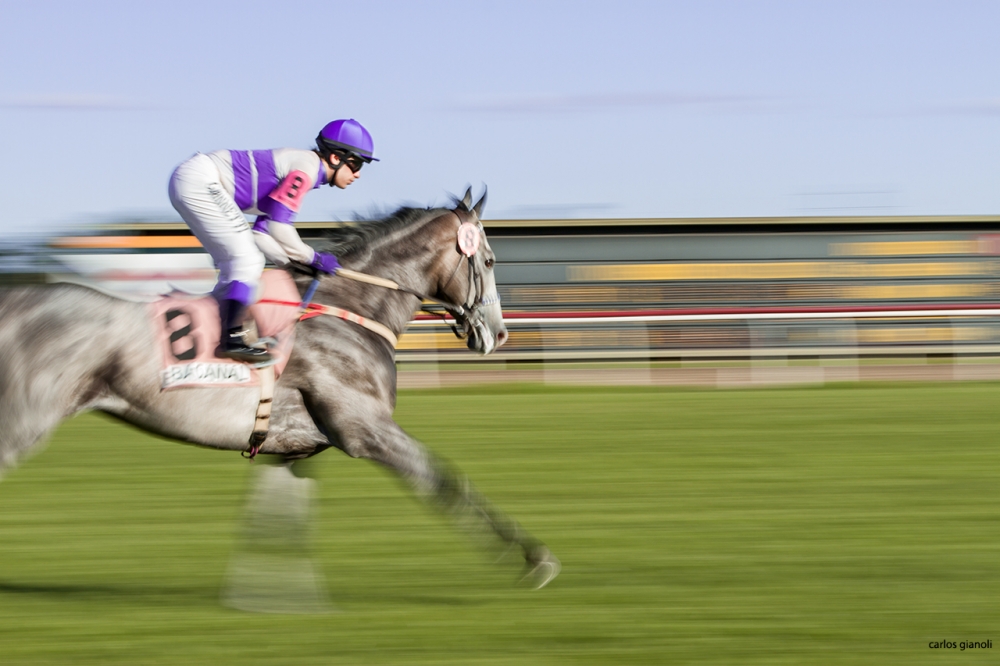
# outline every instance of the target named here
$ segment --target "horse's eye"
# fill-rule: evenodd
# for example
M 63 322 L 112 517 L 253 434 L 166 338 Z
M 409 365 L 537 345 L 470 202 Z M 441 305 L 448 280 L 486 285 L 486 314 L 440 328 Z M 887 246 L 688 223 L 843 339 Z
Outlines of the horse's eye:
M 491 269 L 494 265 L 495 262 L 493 258 L 487 258 L 484 263 L 487 269 Z

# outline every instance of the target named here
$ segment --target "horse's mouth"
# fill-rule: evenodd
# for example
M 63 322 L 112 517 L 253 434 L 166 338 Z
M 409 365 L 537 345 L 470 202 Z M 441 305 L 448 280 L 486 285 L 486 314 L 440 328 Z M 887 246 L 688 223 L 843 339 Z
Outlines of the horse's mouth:
M 487 349 L 486 342 L 478 327 L 475 327 L 469 331 L 467 338 L 467 346 L 470 350 L 478 353 L 484 355 L 488 354 L 493 349 Z
M 467 345 L 470 350 L 483 355 L 487 355 L 493 352 L 506 341 L 507 333 L 505 328 L 496 334 L 482 323 L 478 323 L 469 330 L 467 338 Z
M 467 345 L 469 349 L 482 355 L 487 355 L 496 349 L 495 339 L 491 332 L 480 322 L 471 328 L 468 336 Z

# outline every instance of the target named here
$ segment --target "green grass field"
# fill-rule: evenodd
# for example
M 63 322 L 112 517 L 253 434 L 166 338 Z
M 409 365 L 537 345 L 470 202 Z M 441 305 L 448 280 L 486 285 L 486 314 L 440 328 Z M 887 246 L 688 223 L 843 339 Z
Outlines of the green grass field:
M 339 613 L 309 616 L 245 614 L 220 606 L 219 591 L 234 544 L 250 466 L 237 455 L 195 449 L 153 438 L 92 414 L 64 424 L 46 449 L 0 482 L 0 664 L 598 664 L 647 663 L 790 664 L 995 663 L 1000 649 L 928 649 L 929 641 L 1000 640 L 1000 384 L 951 384 L 736 391 L 629 389 L 548 389 L 521 386 L 403 393 L 397 415 L 404 427 L 469 474 L 483 492 L 549 544 L 564 563 L 562 576 L 538 593 L 511 586 L 518 570 L 495 564 L 449 524 L 414 501 L 397 481 L 372 464 L 329 451 L 310 463 L 319 484 L 318 525 L 312 548 Z

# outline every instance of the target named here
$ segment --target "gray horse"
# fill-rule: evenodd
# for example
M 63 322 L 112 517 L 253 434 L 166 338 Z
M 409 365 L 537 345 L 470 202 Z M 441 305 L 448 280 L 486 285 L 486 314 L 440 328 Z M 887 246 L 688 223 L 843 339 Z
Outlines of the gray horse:
M 81 286 L 64 284 L 42 288 L 19 288 L 0 292 L 0 473 L 45 438 L 60 421 L 85 410 L 99 410 L 160 435 L 203 446 L 234 451 L 245 450 L 254 423 L 259 388 L 204 388 L 161 392 L 158 358 L 154 351 L 154 334 L 143 304 L 121 300 Z M 395 350 L 386 338 L 356 324 L 333 317 L 317 317 L 298 323 L 295 347 L 274 392 L 270 430 L 259 451 L 295 461 L 334 446 L 350 456 L 378 461 L 398 474 L 419 497 L 523 552 L 529 578 L 539 588 L 559 573 L 559 562 L 547 548 L 489 503 L 471 485 L 405 432 L 392 418 L 396 396 Z M 403 291 L 327 275 L 321 279 L 313 301 L 346 309 L 383 324 L 399 337 L 421 304 L 420 294 L 449 304 L 468 338 L 468 348 L 483 354 L 493 352 L 507 337 L 492 270 L 495 258 L 483 233 L 479 250 L 469 258 L 457 250 L 456 236 L 462 222 L 472 223 L 482 232 L 480 217 L 485 197 L 472 207 L 470 191 L 454 209 L 401 209 L 385 220 L 357 225 L 333 235 L 330 247 L 345 268 L 396 281 Z M 310 278 L 298 276 L 301 294 Z M 473 270 L 458 270 L 466 262 Z

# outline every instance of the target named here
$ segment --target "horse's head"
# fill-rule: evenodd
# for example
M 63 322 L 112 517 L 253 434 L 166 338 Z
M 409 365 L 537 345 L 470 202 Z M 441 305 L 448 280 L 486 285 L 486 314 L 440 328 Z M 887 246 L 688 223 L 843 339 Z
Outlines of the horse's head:
M 494 275 L 495 256 L 488 241 L 480 218 L 486 201 L 486 192 L 476 204 L 472 206 L 472 194 L 470 188 L 453 210 L 457 222 L 452 218 L 446 232 L 450 234 L 450 249 L 440 256 L 436 298 L 458 306 L 449 308 L 470 350 L 486 355 L 492 352 L 507 341 L 508 332 L 504 322 Z

